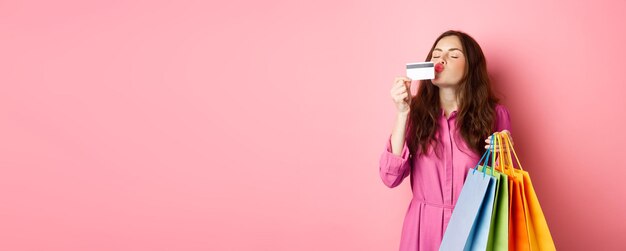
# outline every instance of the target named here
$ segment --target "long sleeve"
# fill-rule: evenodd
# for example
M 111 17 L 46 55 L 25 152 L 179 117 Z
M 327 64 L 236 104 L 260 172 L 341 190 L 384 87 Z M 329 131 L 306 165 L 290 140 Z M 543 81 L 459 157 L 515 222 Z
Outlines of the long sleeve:
M 505 106 L 498 104 L 495 108 L 496 115 L 495 132 L 499 132 L 503 130 L 506 130 L 511 131 L 511 122 L 510 118 L 509 113 Z
M 405 143 L 404 145 L 400 157 L 392 153 L 391 144 L 391 135 L 387 141 L 385 149 L 381 155 L 380 160 L 380 168 L 379 170 L 381 179 L 386 186 L 393 188 L 397 186 L 402 183 L 403 179 L 409 175 L 411 166 L 409 155 L 409 150 L 405 139 Z

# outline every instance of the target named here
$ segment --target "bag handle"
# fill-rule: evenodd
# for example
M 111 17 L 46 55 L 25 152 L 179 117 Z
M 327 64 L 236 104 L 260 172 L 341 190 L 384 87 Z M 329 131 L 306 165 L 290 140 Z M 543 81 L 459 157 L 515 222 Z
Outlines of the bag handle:
M 488 166 L 489 159 L 491 156 L 491 151 L 493 150 L 494 144 L 493 145 L 494 137 L 493 136 L 490 142 L 491 144 L 490 149 L 486 150 L 477 164 L 473 169 L 474 169 L 473 172 L 475 172 L 482 161 L 483 163 L 483 178 L 486 175 Z M 492 159 L 492 166 L 491 171 L 492 169 L 491 176 L 493 176 L 494 175 L 493 164 L 494 163 Z M 484 158 L 484 163 L 483 161 Z
M 501 168 L 500 168 L 502 172 L 508 175 L 510 175 L 512 171 L 508 167 L 506 164 L 508 163 L 507 160 L 507 156 L 503 150 L 504 146 L 502 137 L 501 133 L 497 133 L 493 136 L 496 138 L 496 144 L 498 147 L 498 155 L 500 158 L 500 164 Z
M 506 134 L 503 136 L 505 140 L 504 139 L 507 149 L 510 149 L 510 151 L 508 154 L 511 161 L 511 166 L 514 167 L 513 165 L 511 156 L 510 152 L 513 152 L 514 155 L 518 164 L 520 170 L 524 170 L 523 169 L 512 143 L 508 134 Z
M 498 136 L 499 133 L 498 132 L 494 132 L 496 133 L 492 134 L 492 146 L 491 151 L 493 151 L 492 160 L 493 169 L 495 170 L 496 168 L 496 158 L 502 154 L 500 152 L 499 154 L 499 150 L 497 151 L 495 151 L 495 147 L 499 145 L 501 141 Z
M 501 168 L 504 173 L 509 176 L 513 177 L 517 176 L 514 165 L 512 159 L 511 152 L 513 151 L 521 170 L 521 165 L 512 145 L 510 139 L 506 133 L 498 133 L 497 137 L 498 139 L 500 156 L 503 163 Z

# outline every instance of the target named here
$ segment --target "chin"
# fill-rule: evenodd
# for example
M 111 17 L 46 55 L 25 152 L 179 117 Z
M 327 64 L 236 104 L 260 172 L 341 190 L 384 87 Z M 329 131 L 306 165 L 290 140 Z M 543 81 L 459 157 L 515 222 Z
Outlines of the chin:
M 446 84 L 445 81 L 440 80 L 442 79 L 434 79 L 430 81 L 432 82 L 432 83 L 437 86 L 444 85 Z
M 458 84 L 447 82 L 448 81 L 436 80 L 432 80 L 433 85 L 437 86 L 438 87 L 446 87 L 455 86 Z

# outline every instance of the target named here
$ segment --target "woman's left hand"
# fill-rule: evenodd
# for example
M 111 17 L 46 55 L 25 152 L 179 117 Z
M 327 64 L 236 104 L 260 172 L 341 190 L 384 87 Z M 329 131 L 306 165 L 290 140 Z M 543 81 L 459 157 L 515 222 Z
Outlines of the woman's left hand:
M 489 143 L 493 142 L 491 141 L 493 136 L 494 135 L 490 135 L 485 141 L 486 144 L 485 149 L 489 149 L 493 146 Z M 510 140 L 511 144 L 511 146 L 514 146 L 513 137 L 512 139 L 511 133 L 507 130 L 502 130 L 502 131 L 498 133 L 506 133 L 508 136 Z M 495 151 L 499 151 L 501 147 L 495 146 L 493 150 Z M 507 149 L 502 149 L 505 150 Z

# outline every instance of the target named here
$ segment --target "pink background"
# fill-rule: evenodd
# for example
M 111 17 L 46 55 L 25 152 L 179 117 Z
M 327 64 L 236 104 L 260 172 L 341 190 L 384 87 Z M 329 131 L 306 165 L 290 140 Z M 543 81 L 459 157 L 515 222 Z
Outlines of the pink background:
M 626 58 L 625 1 L 484 1 L 220 1 L 100 1 L 0 1 L 0 250 L 397 250 L 402 221 L 411 196 L 408 181 L 390 190 L 379 180 L 378 159 L 391 130 L 395 111 L 388 93 L 394 76 L 404 74 L 404 63 L 423 60 L 434 39 L 446 29 L 460 29 L 474 36 L 484 48 L 497 89 L 511 113 L 513 133 L 523 165 L 529 170 L 559 250 L 625 250 L 626 208 L 623 153 L 626 127 L 624 65 Z

